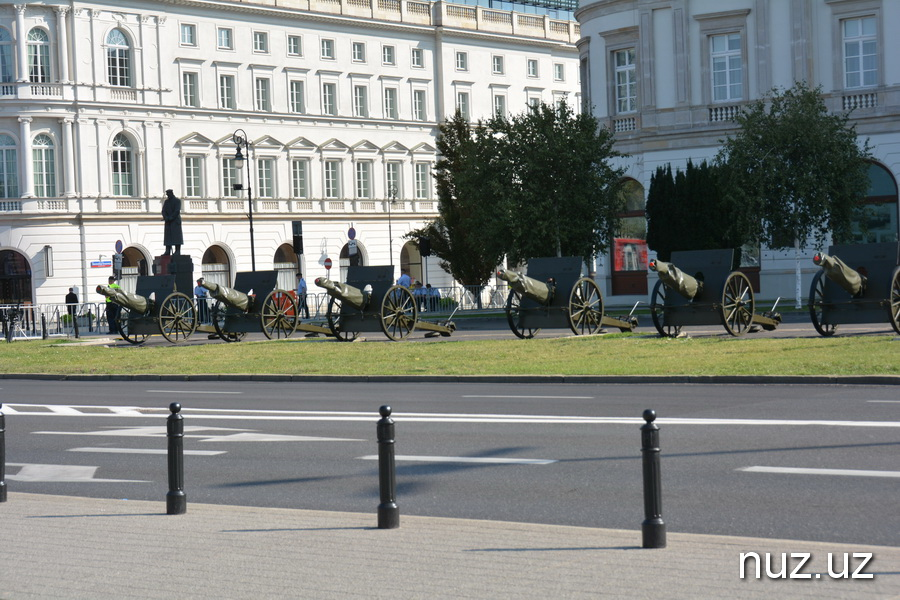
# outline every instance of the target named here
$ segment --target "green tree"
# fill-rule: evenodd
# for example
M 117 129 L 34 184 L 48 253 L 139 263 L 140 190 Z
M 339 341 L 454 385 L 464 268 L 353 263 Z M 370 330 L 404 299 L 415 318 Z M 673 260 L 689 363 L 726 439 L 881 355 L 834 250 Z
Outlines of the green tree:
M 717 160 L 724 168 L 728 192 L 738 200 L 747 203 L 758 217 L 751 225 L 754 239 L 774 249 L 795 248 L 798 308 L 801 300 L 799 250 L 812 242 L 821 249 L 829 233 L 837 239 L 849 234 L 858 202 L 865 194 L 868 184 L 866 159 L 870 156 L 868 142 L 859 145 L 854 125 L 849 124 L 849 114 L 829 114 L 821 95 L 821 88 L 812 89 L 803 81 L 786 90 L 773 90 L 765 97 L 750 104 L 736 119 L 741 129 L 723 142 Z

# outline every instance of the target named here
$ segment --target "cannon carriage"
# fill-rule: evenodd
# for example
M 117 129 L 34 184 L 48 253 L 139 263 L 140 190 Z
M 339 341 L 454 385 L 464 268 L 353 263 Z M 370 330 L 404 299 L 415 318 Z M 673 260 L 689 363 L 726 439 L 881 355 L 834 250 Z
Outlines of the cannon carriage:
M 420 321 L 417 303 L 409 288 L 393 284 L 393 266 L 349 266 L 347 273 L 347 281 L 343 283 L 319 277 L 315 281 L 316 285 L 326 290 L 330 297 L 327 312 L 327 320 L 331 334 L 341 341 L 352 341 L 362 332 L 382 331 L 390 340 L 399 341 L 404 339 L 417 329 L 448 337 L 455 329 L 455 324 L 448 320 L 435 323 Z
M 527 275 L 511 270 L 500 270 L 497 277 L 509 283 L 510 291 L 507 298 L 506 315 L 511 330 L 519 338 L 532 338 L 543 328 L 569 328 L 577 335 L 597 333 L 602 327 L 615 327 L 622 331 L 633 331 L 638 321 L 630 315 L 624 318 L 611 317 L 604 314 L 604 301 L 599 287 L 593 279 L 581 276 L 583 259 L 577 257 L 550 257 L 531 259 L 528 263 Z
M 672 262 L 651 261 L 649 269 L 658 273 L 659 279 L 652 290 L 650 306 L 652 320 L 661 337 L 678 337 L 683 326 L 721 324 L 730 335 L 739 336 L 762 329 L 772 331 L 781 323 L 781 316 L 774 309 L 761 314 L 756 314 L 754 295 L 751 283 L 745 274 L 732 270 L 734 249 L 679 251 L 672 253 Z
M 812 324 L 821 336 L 833 336 L 840 324 L 876 323 L 887 320 L 896 332 L 900 335 L 900 242 L 885 243 L 832 245 L 827 254 L 817 253 L 812 260 L 822 268 L 813 276 L 809 295 L 808 306 Z
M 193 334 L 197 327 L 197 310 L 191 297 L 175 290 L 175 275 L 138 276 L 135 293 L 130 293 L 118 288 L 112 288 L 99 284 L 95 290 L 120 306 L 117 318 L 117 327 L 123 339 L 132 344 L 142 344 L 151 334 L 161 334 L 168 342 L 176 343 L 186 340 Z

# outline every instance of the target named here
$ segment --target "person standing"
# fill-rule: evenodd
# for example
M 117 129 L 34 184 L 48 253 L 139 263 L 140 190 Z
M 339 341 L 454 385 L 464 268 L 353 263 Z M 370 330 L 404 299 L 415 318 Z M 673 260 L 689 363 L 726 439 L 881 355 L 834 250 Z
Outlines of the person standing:
M 426 294 L 430 311 L 436 311 L 439 305 L 441 297 L 441 291 L 437 288 L 433 288 L 429 282 L 426 286 Z
M 194 294 L 197 302 L 199 322 L 205 324 L 209 322 L 208 292 L 206 288 L 202 286 L 204 279 L 202 277 L 197 280 L 197 285 L 194 289 Z
M 76 306 L 78 302 L 78 297 L 73 288 L 69 288 L 68 294 L 66 294 L 65 299 L 68 314 L 74 324 L 74 320 L 76 313 Z
M 173 246 L 175 247 L 174 254 L 180 256 L 180 248 L 183 243 L 182 221 L 180 213 L 181 211 L 181 200 L 174 195 L 173 190 L 170 189 L 165 191 L 166 197 L 162 209 L 162 215 L 164 222 L 164 233 L 165 255 L 171 255 Z
M 119 333 L 117 321 L 117 318 L 119 314 L 119 305 L 107 297 L 105 311 L 109 330 L 109 334 L 115 335 Z M 117 284 L 114 276 L 110 276 L 108 279 L 109 284 L 108 287 L 115 289 L 121 289 L 121 285 Z
M 307 284 L 303 276 L 302 272 L 296 274 L 297 284 L 296 294 L 299 316 L 305 318 L 309 319 L 309 311 L 307 301 Z
M 401 275 L 395 284 L 408 288 L 411 286 L 411 279 L 408 273 L 407 269 L 401 269 Z

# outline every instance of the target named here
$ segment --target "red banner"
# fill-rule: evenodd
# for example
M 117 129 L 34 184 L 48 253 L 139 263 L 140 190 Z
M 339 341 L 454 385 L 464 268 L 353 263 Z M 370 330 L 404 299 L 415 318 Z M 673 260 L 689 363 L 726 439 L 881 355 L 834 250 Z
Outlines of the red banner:
M 614 271 L 646 271 L 648 267 L 648 250 L 646 241 L 641 239 L 621 238 L 616 238 L 614 241 Z

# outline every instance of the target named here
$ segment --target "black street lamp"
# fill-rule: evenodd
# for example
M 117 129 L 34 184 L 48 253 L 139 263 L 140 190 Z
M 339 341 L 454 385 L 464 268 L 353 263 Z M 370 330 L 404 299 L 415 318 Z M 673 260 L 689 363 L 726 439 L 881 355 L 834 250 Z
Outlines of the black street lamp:
M 234 158 L 235 174 L 236 181 L 233 184 L 233 190 L 238 191 L 246 189 L 247 193 L 249 210 L 248 214 L 250 231 L 251 263 L 252 271 L 255 271 L 255 249 L 253 219 L 253 208 L 252 191 L 250 183 L 252 179 L 250 160 L 251 145 L 245 133 L 241 128 L 233 133 L 233 142 L 237 145 L 237 150 Z M 247 165 L 247 184 L 245 189 L 243 181 L 243 168 L 245 161 Z M 246 150 L 246 159 L 242 151 L 242 145 Z

